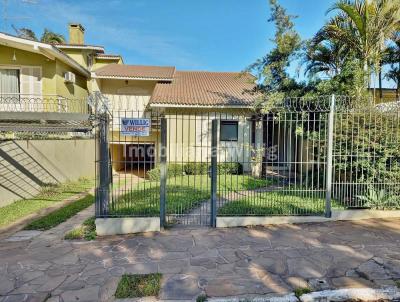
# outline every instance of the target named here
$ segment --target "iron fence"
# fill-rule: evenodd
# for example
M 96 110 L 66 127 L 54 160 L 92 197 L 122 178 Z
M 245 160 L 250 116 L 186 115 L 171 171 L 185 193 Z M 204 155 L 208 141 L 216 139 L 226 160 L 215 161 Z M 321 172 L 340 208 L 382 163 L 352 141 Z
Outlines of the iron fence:
M 289 99 L 264 111 L 224 109 L 198 110 L 171 109 L 162 111 L 129 109 L 112 111 L 99 116 L 102 125 L 98 130 L 99 147 L 98 154 L 98 180 L 96 204 L 96 216 L 101 217 L 135 217 L 160 216 L 163 225 L 215 225 L 215 216 L 321 215 L 329 216 L 333 208 L 400 208 L 399 194 L 400 176 L 400 110 L 397 103 L 375 106 L 371 105 L 355 106 L 356 102 L 349 97 L 331 97 Z M 150 132 L 145 136 L 122 133 L 123 124 L 126 119 L 145 119 L 150 121 Z

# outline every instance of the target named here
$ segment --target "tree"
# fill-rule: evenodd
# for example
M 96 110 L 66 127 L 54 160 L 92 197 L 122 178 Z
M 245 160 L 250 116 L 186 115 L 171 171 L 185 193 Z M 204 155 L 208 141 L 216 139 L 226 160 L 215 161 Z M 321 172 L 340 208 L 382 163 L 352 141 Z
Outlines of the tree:
M 14 28 L 17 34 L 17 36 L 23 38 L 35 41 L 39 41 L 43 43 L 54 44 L 62 44 L 66 43 L 66 41 L 65 37 L 61 34 L 56 33 L 45 28 L 43 33 L 41 36 L 40 40 L 37 38 L 35 34 L 31 29 L 27 28 Z
M 14 28 L 16 30 L 18 37 L 35 41 L 39 41 L 38 40 L 35 34 L 31 29 L 27 28 L 22 28 L 18 29 Z
M 380 71 L 381 60 L 387 46 L 387 42 L 399 28 L 400 24 L 400 3 L 396 0 L 376 0 L 372 1 L 366 0 L 338 0 L 328 12 L 339 11 L 323 28 L 317 35 L 328 39 L 342 41 L 346 46 L 349 51 L 354 51 L 365 73 L 365 88 L 369 87 L 369 79 L 372 69 L 375 74 Z
M 65 37 L 61 34 L 56 33 L 49 30 L 45 28 L 40 40 L 41 42 L 51 44 L 63 44 L 66 42 Z
M 285 95 L 292 94 L 301 89 L 301 85 L 297 84 L 295 80 L 291 78 L 286 69 L 290 66 L 291 61 L 297 56 L 302 44 L 300 36 L 294 28 L 293 20 L 296 16 L 288 15 L 285 9 L 279 4 L 277 0 L 270 0 L 271 12 L 271 16 L 267 22 L 274 22 L 275 28 L 275 35 L 273 41 L 274 47 L 270 52 L 250 66 L 249 65 L 248 70 L 257 73 L 258 77 L 261 82 L 258 89 L 269 99 L 269 103 L 273 103 L 272 99 L 277 98 L 281 99 Z
M 386 56 L 385 61 L 386 64 L 390 64 L 390 70 L 386 73 L 385 77 L 386 79 L 394 81 L 396 85 L 396 98 L 399 102 L 400 100 L 400 32 L 397 32 L 394 37 L 393 40 L 393 44 L 389 46 L 387 52 Z
M 311 41 L 306 50 L 304 61 L 302 62 L 306 64 L 304 73 L 313 76 L 320 74 L 324 74 L 331 78 L 337 75 L 341 72 L 349 53 L 345 49 L 345 45 L 337 41 L 324 41 L 320 42 L 316 41 Z

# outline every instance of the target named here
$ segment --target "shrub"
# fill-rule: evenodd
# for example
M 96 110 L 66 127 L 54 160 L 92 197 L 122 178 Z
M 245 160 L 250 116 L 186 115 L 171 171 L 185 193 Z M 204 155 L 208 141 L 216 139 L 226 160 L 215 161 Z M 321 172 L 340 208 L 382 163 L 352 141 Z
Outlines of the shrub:
M 209 167 L 208 163 L 199 162 L 201 163 L 199 163 L 195 162 L 192 162 L 185 164 L 184 169 L 186 174 L 189 175 L 204 175 L 208 173 L 208 169 Z
M 242 164 L 234 162 L 230 162 L 232 163 L 219 163 L 217 166 L 218 174 L 228 174 L 239 175 L 243 174 L 243 168 Z

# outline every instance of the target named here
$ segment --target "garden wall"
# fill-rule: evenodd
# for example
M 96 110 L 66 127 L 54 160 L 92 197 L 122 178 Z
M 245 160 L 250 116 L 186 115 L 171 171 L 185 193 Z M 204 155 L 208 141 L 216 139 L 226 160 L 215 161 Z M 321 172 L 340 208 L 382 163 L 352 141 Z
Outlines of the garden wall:
M 0 207 L 11 203 L 16 200 L 29 198 L 38 194 L 41 186 L 51 183 L 57 183 L 76 180 L 81 177 L 94 178 L 95 172 L 95 140 L 91 139 L 78 139 L 76 140 L 10 140 L 0 142 Z

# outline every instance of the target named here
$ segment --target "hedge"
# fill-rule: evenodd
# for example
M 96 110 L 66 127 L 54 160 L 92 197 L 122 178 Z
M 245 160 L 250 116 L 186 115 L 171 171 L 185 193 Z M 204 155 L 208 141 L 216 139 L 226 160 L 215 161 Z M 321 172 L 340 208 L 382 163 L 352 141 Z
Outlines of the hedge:
M 174 163 L 167 164 L 167 178 L 187 175 L 203 175 L 207 174 L 210 165 L 207 163 L 201 163 L 192 162 L 184 164 Z M 218 163 L 217 168 L 218 174 L 231 174 L 238 175 L 243 174 L 243 168 L 242 164 L 238 163 Z M 155 167 L 147 172 L 147 176 L 150 180 L 154 181 L 158 181 L 160 178 L 160 166 Z

